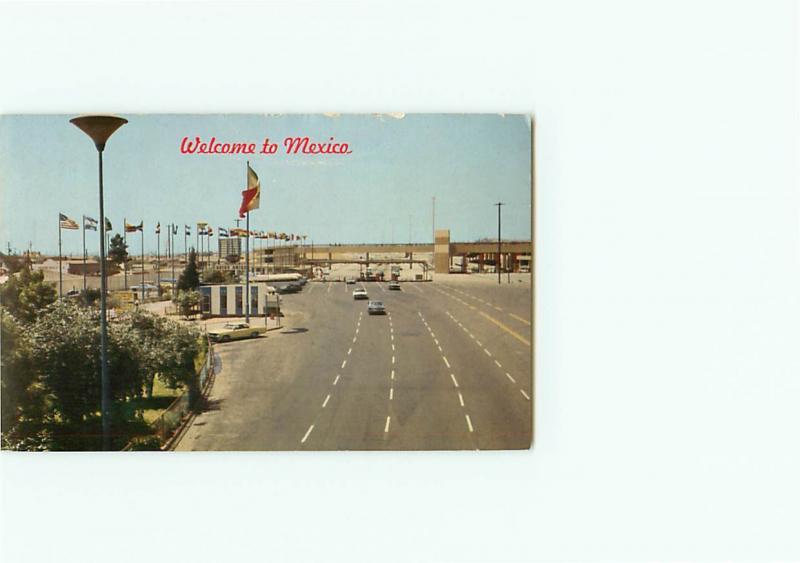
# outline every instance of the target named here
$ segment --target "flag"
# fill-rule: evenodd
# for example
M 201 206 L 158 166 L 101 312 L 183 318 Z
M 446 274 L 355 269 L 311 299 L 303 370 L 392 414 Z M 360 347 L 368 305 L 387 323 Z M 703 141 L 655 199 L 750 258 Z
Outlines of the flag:
M 187 236 L 191 235 L 191 227 L 187 225 L 185 225 L 185 235 Z
M 61 229 L 76 230 L 80 228 L 78 224 L 67 216 L 63 214 L 59 213 L 59 225 Z
M 177 235 L 178 231 L 178 227 L 177 225 L 173 225 L 172 228 L 172 233 L 173 235 Z
M 92 218 L 87 216 L 83 216 L 84 224 L 84 229 L 87 229 L 96 231 L 97 229 L 98 221 Z
M 242 203 L 239 210 L 239 214 L 240 218 L 244 218 L 246 213 L 255 209 L 258 209 L 260 204 L 260 182 L 256 174 L 248 164 L 247 167 L 247 189 L 242 192 Z
M 218 228 L 218 232 L 219 236 L 229 237 L 227 236 L 229 236 L 228 231 L 229 230 L 219 227 Z
M 211 227 L 207 227 L 206 231 L 206 235 L 210 237 L 213 236 L 213 228 Z
M 157 235 L 160 234 L 160 222 L 158 222 L 155 229 L 155 232 Z
M 277 237 L 277 233 L 275 232 L 269 232 L 268 231 L 267 236 L 272 239 L 276 239 Z
M 141 220 L 139 225 L 128 224 L 126 221 L 124 225 L 125 231 L 126 233 L 131 232 L 143 231 L 143 221 L 142 223 Z
M 108 218 L 106 216 L 105 221 L 105 230 L 107 231 L 111 231 L 113 227 L 112 228 L 112 224 Z

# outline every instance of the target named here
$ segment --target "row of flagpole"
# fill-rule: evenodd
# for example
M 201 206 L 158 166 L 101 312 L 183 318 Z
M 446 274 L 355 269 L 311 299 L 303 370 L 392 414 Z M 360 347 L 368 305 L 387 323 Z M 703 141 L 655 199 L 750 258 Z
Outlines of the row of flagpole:
M 245 309 L 246 321 L 249 322 L 252 299 L 250 293 L 250 238 L 282 240 L 305 240 L 307 236 L 263 231 L 256 233 L 250 230 L 250 212 L 260 207 L 260 182 L 256 173 L 250 166 L 248 160 L 246 171 L 246 189 L 241 192 L 242 200 L 239 210 L 239 217 L 246 219 L 246 229 L 232 228 L 218 228 L 218 235 L 229 237 L 245 237 Z M 62 229 L 75 230 L 80 228 L 76 222 L 60 212 L 59 217 L 59 297 L 63 297 L 62 260 Z M 127 232 L 141 232 L 141 279 L 142 303 L 145 298 L 144 276 L 145 272 L 144 232 L 143 221 L 136 225 L 129 224 L 124 218 L 123 236 L 127 246 Z M 214 229 L 205 222 L 197 222 L 197 242 L 202 262 L 202 237 L 205 236 L 209 246 Z M 83 216 L 83 256 L 84 292 L 86 288 L 86 262 L 85 233 L 86 229 L 97 230 L 97 221 L 87 216 Z M 178 225 L 169 224 L 169 248 L 173 270 L 173 285 L 175 282 L 174 237 L 177 233 Z M 157 259 L 158 284 L 160 288 L 160 222 L 156 224 L 157 246 Z M 191 227 L 184 224 L 184 251 L 188 263 L 187 238 L 191 233 Z M 111 225 L 106 217 L 104 226 L 106 231 L 111 230 Z M 125 276 L 125 287 L 127 290 L 127 266 L 124 270 Z
M 86 215 L 82 215 L 82 226 L 61 212 L 59 218 L 59 296 L 63 296 L 62 239 L 61 230 L 82 230 L 83 254 L 83 290 L 87 290 L 87 267 L 86 230 L 97 231 L 98 221 Z M 272 231 L 250 231 L 248 222 L 248 229 L 217 227 L 218 236 L 226 238 L 247 238 L 246 249 L 246 267 L 249 272 L 249 238 L 286 241 L 305 241 L 307 235 L 298 235 Z M 210 253 L 210 237 L 214 237 L 214 229 L 205 222 L 197 222 L 196 232 L 200 261 L 205 254 L 203 250 L 203 237 L 207 238 L 205 253 Z M 141 232 L 142 267 L 140 288 L 144 300 L 144 224 L 142 220 L 138 225 L 130 224 L 124 219 L 123 237 L 127 245 L 127 233 Z M 172 279 L 175 284 L 175 251 L 174 236 L 178 234 L 179 226 L 171 223 L 168 227 L 169 237 L 166 242 L 168 258 L 172 264 Z M 160 276 L 161 226 L 159 221 L 154 229 L 157 239 L 156 260 L 157 286 L 160 286 L 161 280 Z M 184 258 L 188 261 L 188 238 L 192 233 L 192 227 L 184 224 Z M 108 249 L 110 233 L 113 227 L 107 217 L 105 221 L 106 247 Z M 127 275 L 127 267 L 124 271 L 126 289 L 128 288 Z

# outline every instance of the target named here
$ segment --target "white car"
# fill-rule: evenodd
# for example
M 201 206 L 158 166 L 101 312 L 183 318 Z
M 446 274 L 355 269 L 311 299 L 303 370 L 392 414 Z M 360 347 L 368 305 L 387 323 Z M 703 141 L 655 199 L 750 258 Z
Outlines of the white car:
M 368 299 L 368 294 L 365 288 L 357 288 L 353 290 L 352 295 L 354 300 L 364 299 Z

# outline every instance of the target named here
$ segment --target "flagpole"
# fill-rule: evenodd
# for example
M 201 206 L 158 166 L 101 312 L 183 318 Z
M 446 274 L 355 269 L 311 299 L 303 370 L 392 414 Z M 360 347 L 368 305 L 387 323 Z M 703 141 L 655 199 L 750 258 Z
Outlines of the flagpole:
M 161 287 L 160 280 L 160 223 L 159 221 L 157 231 L 157 284 L 159 296 L 160 296 Z
M 175 226 L 173 223 L 172 229 L 170 233 L 171 240 L 170 245 L 171 254 L 172 276 L 172 282 L 171 295 L 175 296 L 175 292 L 177 281 L 175 275 L 175 253 L 174 242 Z
M 127 265 L 128 261 L 126 255 L 126 259 L 123 264 L 124 268 L 124 287 L 126 291 L 128 288 L 128 272 Z M 123 238 L 125 246 L 126 253 L 127 255 L 127 221 L 125 217 L 123 220 Z
M 83 285 L 84 297 L 86 292 L 87 287 L 86 276 L 86 262 L 87 264 L 86 255 L 86 243 L 85 234 L 86 226 L 85 228 L 86 217 L 87 216 L 83 215 L 82 233 L 83 237 Z
M 142 251 L 141 260 L 141 292 L 142 296 L 141 303 L 143 306 L 145 299 L 145 290 L 144 286 L 145 282 L 144 280 L 145 276 L 145 266 L 144 243 L 144 231 L 143 224 L 140 224 L 141 240 L 141 253 Z
M 246 322 L 250 323 L 249 322 L 250 316 L 250 301 L 249 278 L 250 271 L 249 260 L 249 210 L 246 213 L 246 258 L 246 296 L 247 300 L 246 311 Z
M 61 223 L 60 214 L 59 216 L 59 299 L 62 299 L 63 295 L 62 265 L 62 254 Z

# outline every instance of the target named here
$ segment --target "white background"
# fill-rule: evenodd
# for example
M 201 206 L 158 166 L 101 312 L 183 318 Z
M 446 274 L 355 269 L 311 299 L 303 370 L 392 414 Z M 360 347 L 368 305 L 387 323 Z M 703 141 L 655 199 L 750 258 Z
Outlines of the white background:
M 271 5 L 156 4 L 2 5 L 0 12 L 0 112 L 160 112 L 479 111 L 532 112 L 536 115 L 537 215 L 536 443 L 531 452 L 129 455 L 0 455 L 2 508 L 0 560 L 7 561 L 243 561 L 791 560 L 800 558 L 800 306 L 800 206 L 797 133 L 798 15 L 795 2 L 640 2 L 442 3 L 314 1 Z

